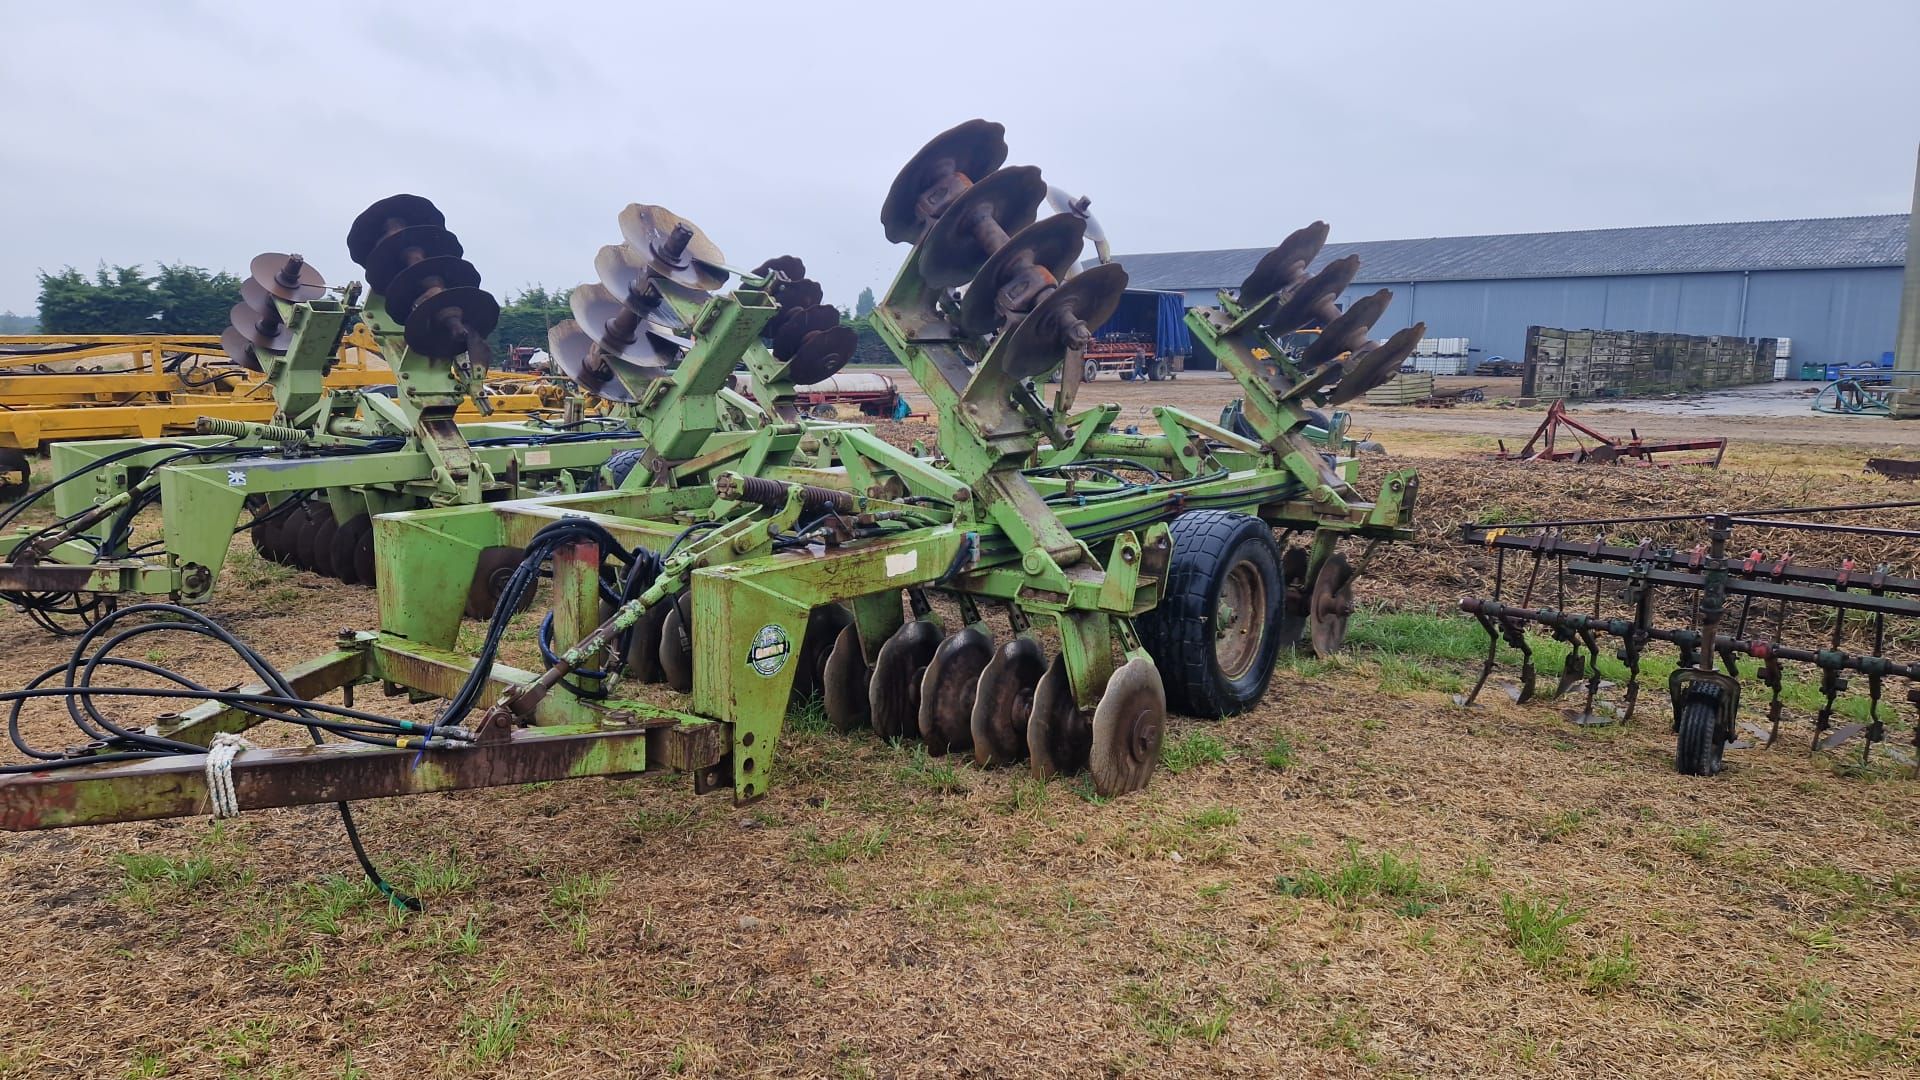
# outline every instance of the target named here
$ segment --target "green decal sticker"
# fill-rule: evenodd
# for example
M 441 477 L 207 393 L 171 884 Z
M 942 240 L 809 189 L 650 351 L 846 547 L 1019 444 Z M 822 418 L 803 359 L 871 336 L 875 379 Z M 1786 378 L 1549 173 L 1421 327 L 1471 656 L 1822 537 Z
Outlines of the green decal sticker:
M 771 677 L 783 668 L 792 649 L 790 637 L 783 627 L 776 624 L 766 624 L 757 632 L 750 647 L 748 662 L 751 668 L 761 676 Z

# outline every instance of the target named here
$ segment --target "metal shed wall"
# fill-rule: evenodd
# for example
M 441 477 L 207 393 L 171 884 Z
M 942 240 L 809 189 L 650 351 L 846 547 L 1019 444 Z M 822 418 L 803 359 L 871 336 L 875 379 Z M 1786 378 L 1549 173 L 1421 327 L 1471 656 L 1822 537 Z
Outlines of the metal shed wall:
M 1479 360 L 1497 355 L 1520 359 L 1528 325 L 1791 339 L 1793 365 L 1872 362 L 1893 345 L 1901 288 L 1901 269 L 1893 267 L 1862 268 L 1460 281 L 1367 283 L 1353 285 L 1342 298 L 1343 305 L 1383 287 L 1393 289 L 1394 301 L 1376 327 L 1377 338 L 1421 319 L 1428 324 L 1428 336 L 1469 338 Z M 1188 290 L 1188 304 L 1206 307 L 1216 302 L 1214 290 Z

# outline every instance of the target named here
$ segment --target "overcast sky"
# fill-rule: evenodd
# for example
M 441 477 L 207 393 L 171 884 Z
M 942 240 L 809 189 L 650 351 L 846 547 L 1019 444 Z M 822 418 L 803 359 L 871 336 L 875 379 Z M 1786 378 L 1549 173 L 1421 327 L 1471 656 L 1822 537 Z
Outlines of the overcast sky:
M 770 3 L 359 4 L 5 2 L 0 18 L 0 310 L 32 311 L 39 269 L 164 261 L 240 271 L 259 250 L 299 250 L 336 283 L 356 274 L 343 245 L 348 223 L 370 200 L 405 190 L 433 198 L 496 293 L 586 281 L 596 248 L 618 238 L 614 216 L 629 201 L 660 203 L 697 222 L 738 266 L 781 253 L 801 254 L 832 300 L 849 306 L 863 285 L 883 290 L 904 251 L 885 244 L 876 215 L 892 175 L 929 136 L 974 115 L 1005 123 L 1014 163 L 1040 165 L 1050 180 L 1089 195 L 1118 252 L 1264 246 L 1319 216 L 1344 240 L 1892 212 L 1909 208 L 1920 122 L 1920 1 L 1805 2 L 1243 3 Z

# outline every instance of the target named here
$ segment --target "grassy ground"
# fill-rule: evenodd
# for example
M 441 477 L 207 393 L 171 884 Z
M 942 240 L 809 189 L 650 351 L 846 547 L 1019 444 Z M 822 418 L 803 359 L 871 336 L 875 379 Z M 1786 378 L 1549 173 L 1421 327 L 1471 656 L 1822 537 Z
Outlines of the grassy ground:
M 1449 701 L 1473 679 L 1486 639 L 1434 597 L 1474 574 L 1440 520 L 1384 578 L 1425 581 L 1355 615 L 1348 656 L 1287 661 L 1257 709 L 1214 724 L 1176 718 L 1151 788 L 1108 803 L 1079 779 L 1045 783 L 826 730 L 816 707 L 792 716 L 768 798 L 738 810 L 674 777 L 592 780 L 361 804 L 358 815 L 377 863 L 428 905 L 418 916 L 396 909 L 364 885 L 329 807 L 15 836 L 0 846 L 0 924 L 11 963 L 0 1021 L 0 1077 L 931 1076 L 1920 1075 L 1920 799 L 1904 766 L 1803 750 L 1815 688 L 1789 683 L 1790 736 L 1774 749 L 1734 750 L 1729 774 L 1707 781 L 1674 775 L 1657 659 L 1633 725 L 1580 729 L 1561 717 L 1566 703 L 1513 704 L 1494 685 L 1472 712 Z M 283 664 L 308 656 L 339 627 L 372 625 L 371 595 L 261 562 L 240 544 L 210 611 Z M 1496 469 L 1468 491 L 1465 466 L 1432 458 L 1431 513 L 1450 519 L 1525 499 L 1596 500 L 1625 489 L 1606 476 Z M 150 657 L 211 682 L 232 677 L 214 650 L 170 643 Z M 14 623 L 17 671 L 37 670 L 68 650 Z M 1631 499 L 1700 488 L 1698 477 L 1635 481 Z M 1541 642 L 1543 685 L 1558 671 L 1557 645 Z M 531 652 L 525 628 L 510 634 L 509 653 Z M 1791 461 L 1719 482 L 1732 489 Z
M 796 715 L 769 799 L 739 812 L 670 778 L 592 781 L 363 805 L 377 859 L 430 906 L 412 917 L 374 896 L 353 869 L 324 808 L 17 838 L 7 849 L 4 915 L 15 942 L 12 998 L 0 1021 L 0 1076 L 1105 1075 L 1277 1075 L 1875 1073 L 1920 1069 L 1920 877 L 1912 780 L 1788 748 L 1736 753 L 1731 775 L 1705 782 L 1671 774 L 1671 741 L 1657 712 L 1629 728 L 1575 729 L 1547 705 L 1458 711 L 1446 700 L 1469 676 L 1478 627 L 1440 614 L 1362 612 L 1350 657 L 1287 664 L 1260 709 L 1219 723 L 1178 722 L 1165 748 L 1165 771 L 1143 796 L 1105 803 L 1078 781 L 1048 784 L 824 731 L 815 711 Z

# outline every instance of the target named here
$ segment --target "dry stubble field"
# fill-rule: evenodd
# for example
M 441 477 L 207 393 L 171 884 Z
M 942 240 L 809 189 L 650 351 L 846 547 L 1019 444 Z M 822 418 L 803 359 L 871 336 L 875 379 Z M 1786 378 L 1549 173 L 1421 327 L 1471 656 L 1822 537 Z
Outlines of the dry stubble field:
M 1905 769 L 1862 770 L 1791 746 L 1735 752 L 1729 774 L 1706 781 L 1675 776 L 1664 718 L 1650 711 L 1626 729 L 1574 729 L 1548 704 L 1451 707 L 1479 633 L 1444 612 L 1484 571 L 1446 540 L 1458 517 L 1491 507 L 1548 512 L 1559 500 L 1635 507 L 1886 487 L 1855 477 L 1849 451 L 1740 445 L 1718 478 L 1473 465 L 1449 435 L 1386 438 L 1428 472 L 1421 542 L 1382 560 L 1346 657 L 1286 664 L 1258 709 L 1215 724 L 1177 718 L 1162 771 L 1143 795 L 1102 803 L 1081 782 L 1046 783 L 823 730 L 813 714 L 794 717 L 768 798 L 740 809 L 668 775 L 363 803 L 359 817 L 376 860 L 429 901 L 426 915 L 402 916 L 362 885 L 330 808 L 8 837 L 0 846 L 0 916 L 10 968 L 0 1022 L 0 1076 L 223 1077 L 1626 1075 L 1895 1075 L 1920 1072 L 1920 804 Z M 318 651 L 339 628 L 373 624 L 371 594 L 259 562 L 242 543 L 211 612 L 282 664 Z M 66 652 L 8 612 L 12 686 Z M 155 660 L 223 684 L 238 676 L 213 650 L 169 644 Z

